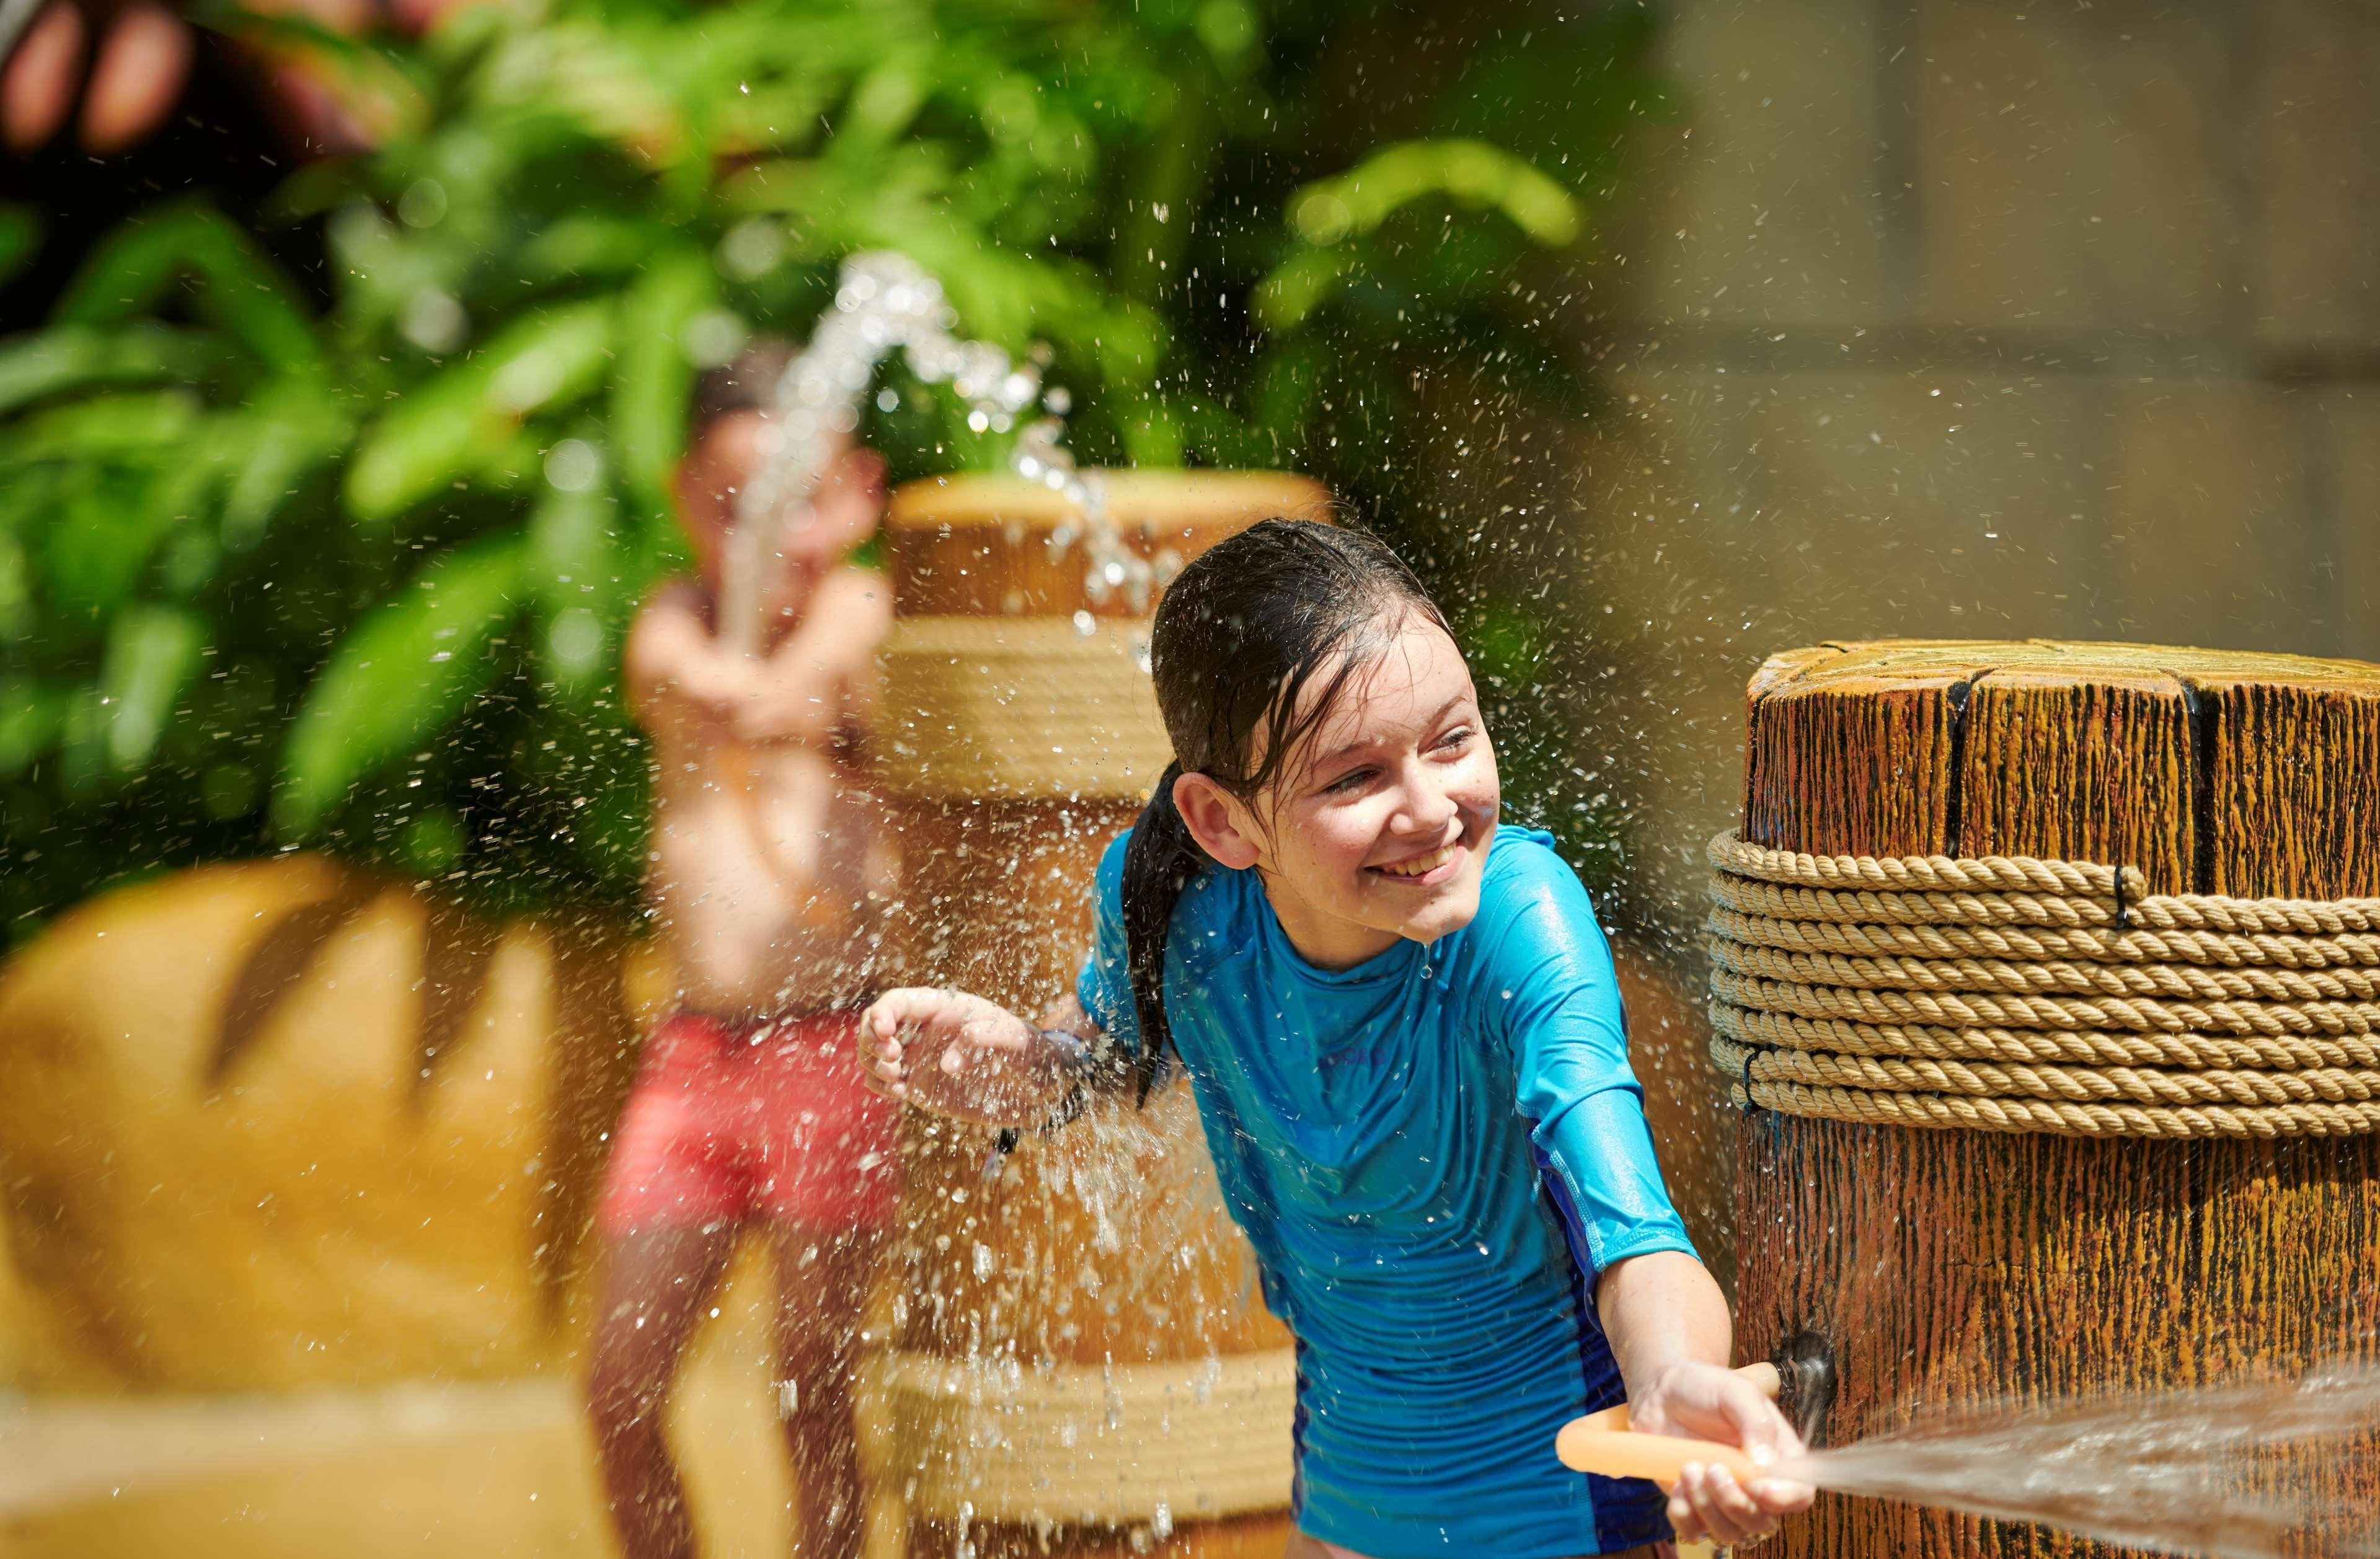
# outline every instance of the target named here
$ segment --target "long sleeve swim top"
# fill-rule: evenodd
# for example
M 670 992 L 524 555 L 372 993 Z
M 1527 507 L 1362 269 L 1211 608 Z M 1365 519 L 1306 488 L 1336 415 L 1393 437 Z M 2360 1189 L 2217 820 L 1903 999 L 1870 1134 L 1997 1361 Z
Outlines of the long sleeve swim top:
M 1305 1532 L 1378 1559 L 1497 1554 L 1515 1559 L 1615 1551 L 1668 1535 L 1656 1490 L 1570 1473 L 1553 1457 L 1554 1434 L 1570 1418 L 1621 1400 L 1621 1382 L 1590 1301 L 1596 1275 L 1621 1260 L 1659 1251 L 1693 1251 L 1662 1184 L 1628 1052 L 1612 961 L 1584 888 L 1542 832 L 1502 827 L 1492 840 L 1477 916 L 1465 927 L 1428 945 L 1405 942 L 1351 970 L 1318 969 L 1291 946 L 1255 874 L 1208 865 L 1187 887 L 1172 919 L 1164 973 L 1167 1013 L 1230 1210 L 1257 1251 L 1266 1300 L 1298 1339 L 1298 1519 Z M 1104 857 L 1096 881 L 1098 941 L 1077 984 L 1085 1011 L 1122 1045 L 1139 1045 L 1122 921 L 1123 839 Z

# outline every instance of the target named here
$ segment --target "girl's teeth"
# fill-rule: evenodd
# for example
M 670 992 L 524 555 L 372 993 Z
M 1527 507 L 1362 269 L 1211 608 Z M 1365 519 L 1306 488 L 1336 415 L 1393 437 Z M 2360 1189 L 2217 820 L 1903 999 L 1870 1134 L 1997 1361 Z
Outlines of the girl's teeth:
M 1455 846 L 1449 844 L 1430 855 L 1410 863 L 1383 866 L 1378 869 L 1389 875 L 1410 877 L 1426 875 L 1451 858 Z

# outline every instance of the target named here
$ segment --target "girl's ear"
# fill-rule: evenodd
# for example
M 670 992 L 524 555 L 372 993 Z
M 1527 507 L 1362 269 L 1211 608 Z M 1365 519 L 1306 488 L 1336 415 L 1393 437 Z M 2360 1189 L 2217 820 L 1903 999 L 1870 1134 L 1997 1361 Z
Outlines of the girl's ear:
M 1172 797 L 1191 835 L 1209 857 L 1230 869 L 1245 870 L 1256 864 L 1261 853 L 1257 840 L 1245 829 L 1240 809 L 1228 792 L 1205 774 L 1184 772 L 1174 780 Z

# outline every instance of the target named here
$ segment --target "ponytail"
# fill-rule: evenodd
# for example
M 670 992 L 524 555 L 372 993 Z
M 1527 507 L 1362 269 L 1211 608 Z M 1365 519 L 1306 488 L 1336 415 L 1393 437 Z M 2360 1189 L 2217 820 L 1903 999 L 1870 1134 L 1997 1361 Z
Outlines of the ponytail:
M 1183 771 L 1177 761 L 1163 770 L 1127 841 L 1121 890 L 1128 973 L 1141 1043 L 1135 1069 L 1138 1101 L 1144 1104 L 1162 1066 L 1164 1052 L 1172 1040 L 1163 997 L 1164 971 L 1172 918 L 1184 890 L 1207 860 L 1193 838 L 1173 798 L 1173 785 Z

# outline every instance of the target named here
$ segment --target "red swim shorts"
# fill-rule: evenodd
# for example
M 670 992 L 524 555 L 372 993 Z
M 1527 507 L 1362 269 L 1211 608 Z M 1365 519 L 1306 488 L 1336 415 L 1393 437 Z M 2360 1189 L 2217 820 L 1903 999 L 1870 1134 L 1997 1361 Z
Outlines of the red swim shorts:
M 898 1104 L 866 1089 L 857 1063 L 857 1010 L 808 1018 L 735 1021 L 689 1012 L 667 1019 L 651 1036 L 616 1133 L 595 1218 L 606 1238 L 649 1228 L 696 1227 L 759 1218 L 834 1231 L 883 1228 L 895 1215 L 899 1196 Z

